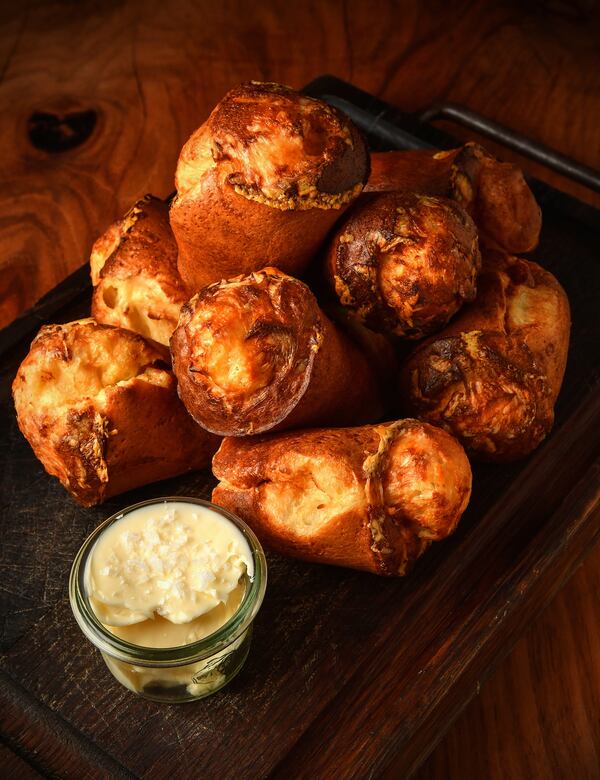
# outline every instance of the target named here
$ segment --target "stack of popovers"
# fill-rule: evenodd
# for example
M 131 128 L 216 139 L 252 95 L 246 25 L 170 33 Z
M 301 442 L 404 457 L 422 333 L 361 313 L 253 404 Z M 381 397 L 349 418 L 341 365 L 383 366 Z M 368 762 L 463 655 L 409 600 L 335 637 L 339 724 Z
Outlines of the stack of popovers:
M 170 205 L 147 195 L 95 243 L 92 259 L 94 321 L 44 329 L 20 369 L 14 387 L 19 424 L 48 471 L 57 475 L 77 499 L 89 505 L 135 485 L 206 465 L 221 435 L 228 436 L 215 458 L 215 501 L 240 514 L 271 546 L 292 556 L 398 575 L 433 541 L 451 533 L 468 503 L 471 486 L 470 466 L 454 432 L 478 454 L 477 424 L 490 427 L 491 404 L 480 421 L 472 414 L 467 442 L 462 428 L 420 401 L 410 410 L 448 431 L 414 420 L 372 425 L 395 410 L 384 403 L 422 385 L 407 364 L 401 394 L 396 391 L 388 337 L 417 339 L 440 330 L 467 303 L 478 308 L 479 240 L 517 252 L 532 247 L 539 232 L 539 210 L 518 169 L 501 164 L 473 145 L 439 155 L 404 153 L 375 157 L 369 195 L 360 196 L 369 174 L 369 155 L 360 133 L 340 111 L 281 85 L 251 82 L 229 92 L 181 150 L 176 173 L 177 194 Z M 343 328 L 324 313 L 309 286 L 297 279 L 322 248 L 327 248 L 329 285 L 345 312 Z M 532 414 L 530 442 L 538 443 L 548 428 L 549 413 Z M 568 336 L 559 342 L 552 388 L 560 387 Z M 273 433 L 311 425 L 362 425 L 367 426 Z M 130 356 L 131 371 L 110 370 L 122 351 Z M 524 454 L 526 446 L 505 447 L 495 439 L 496 451 L 508 456 Z M 130 452 L 148 455 L 147 468 L 132 469 Z M 493 386 L 486 355 L 481 351 L 482 383 Z M 169 370 L 161 345 L 170 343 L 175 375 Z M 568 329 L 568 310 L 561 304 L 560 333 Z M 490 325 L 478 320 L 484 331 L 499 329 L 484 303 Z M 457 393 L 450 388 L 443 404 L 447 411 Z M 536 332 L 543 333 L 547 310 L 537 319 Z M 539 392 L 550 408 L 557 393 Z M 535 372 L 550 370 L 535 358 Z M 385 335 L 364 337 L 370 327 Z M 174 395 L 175 376 L 183 405 Z M 64 375 L 72 391 L 62 391 Z M 44 400 L 36 414 L 36 395 Z

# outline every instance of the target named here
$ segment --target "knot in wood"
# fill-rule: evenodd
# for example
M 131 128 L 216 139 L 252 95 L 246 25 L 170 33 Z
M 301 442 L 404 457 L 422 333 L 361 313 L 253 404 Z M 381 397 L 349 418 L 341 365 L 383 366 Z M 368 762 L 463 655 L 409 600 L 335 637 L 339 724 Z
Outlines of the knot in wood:
M 97 112 L 91 109 L 60 114 L 46 111 L 35 111 L 28 120 L 28 136 L 33 146 L 40 150 L 51 154 L 64 152 L 82 145 L 91 136 L 97 121 Z

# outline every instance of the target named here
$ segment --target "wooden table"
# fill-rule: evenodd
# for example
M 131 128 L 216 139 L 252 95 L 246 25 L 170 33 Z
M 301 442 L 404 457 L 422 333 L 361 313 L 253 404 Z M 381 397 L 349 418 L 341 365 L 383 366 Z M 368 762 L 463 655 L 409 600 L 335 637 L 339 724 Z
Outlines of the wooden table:
M 79 3 L 35 1 L 2 9 L 0 37 L 0 183 L 0 325 L 4 325 L 87 259 L 94 237 L 146 190 L 163 196 L 173 189 L 173 171 L 180 146 L 230 85 L 252 78 L 282 81 L 298 87 L 324 72 L 336 74 L 406 110 L 419 110 L 441 99 L 464 104 L 591 166 L 600 166 L 600 17 L 593 1 L 531 3 L 524 12 L 518 5 L 469 2 L 452 4 L 452 11 L 437 3 L 350 2 L 169 2 Z M 597 547 L 577 574 L 531 628 L 445 736 L 417 775 L 421 779 L 439 777 L 462 778 L 599 777 L 600 769 L 600 551 Z M 600 207 L 600 197 L 525 162 L 526 170 Z M 23 760 L 5 748 L 0 761 L 21 777 L 28 771 Z

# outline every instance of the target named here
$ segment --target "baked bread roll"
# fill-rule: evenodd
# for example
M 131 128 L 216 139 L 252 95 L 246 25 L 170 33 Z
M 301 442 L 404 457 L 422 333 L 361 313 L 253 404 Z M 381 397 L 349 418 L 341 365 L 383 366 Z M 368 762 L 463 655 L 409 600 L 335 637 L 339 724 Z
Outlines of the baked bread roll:
M 262 268 L 272 264 L 293 275 L 301 274 L 335 221 L 362 190 L 368 175 L 368 152 L 359 132 L 345 115 L 324 103 L 277 84 L 250 82 L 230 91 L 183 147 L 177 164 L 176 179 L 177 196 L 171 207 L 171 223 L 179 249 L 179 271 L 191 293 L 212 282 Z
M 401 421 L 354 428 L 301 431 L 243 439 L 225 439 L 213 460 L 213 471 L 220 483 L 213 492 L 212 500 L 246 520 L 263 542 L 280 553 L 310 561 L 350 567 L 385 575 L 403 575 L 410 564 L 435 540 L 443 539 L 453 531 L 468 503 L 471 490 L 471 471 L 465 452 L 455 439 L 440 429 L 415 420 Z
M 172 365 L 178 381 L 180 396 L 189 412 L 200 425 L 220 435 L 239 436 L 271 430 L 316 424 L 344 424 L 377 420 L 383 412 L 375 371 L 358 347 L 324 315 L 308 286 L 272 267 L 205 287 L 183 307 L 179 323 L 171 340 Z
M 443 327 L 464 302 L 472 300 L 476 292 L 476 278 L 481 262 L 475 225 L 463 208 L 447 198 L 412 193 L 392 192 L 363 197 L 345 218 L 337 229 L 330 244 L 327 257 L 327 276 L 341 303 L 348 308 L 354 317 L 373 330 L 408 338 L 420 338 Z
M 358 319 L 352 317 L 348 310 L 337 302 L 330 300 L 323 303 L 323 310 L 327 317 L 356 345 L 366 358 L 376 377 L 384 412 L 389 416 L 398 407 L 398 387 L 401 349 L 387 336 L 365 327 Z M 375 419 L 383 418 L 383 413 L 377 418 L 370 418 Z
M 521 171 L 516 165 L 498 161 L 476 143 L 469 143 L 457 149 L 434 153 L 428 150 L 371 153 L 371 174 L 365 191 L 404 191 L 446 196 L 455 200 L 467 210 L 477 225 L 480 236 L 488 245 L 516 254 L 529 252 L 537 246 L 541 227 L 541 211 Z
M 97 504 L 112 496 L 141 485 L 207 466 L 220 440 L 195 424 L 177 397 L 175 378 L 163 361 L 162 351 L 136 334 L 86 319 L 62 325 L 43 326 L 20 367 L 13 384 L 13 394 L 19 427 L 47 472 L 57 477 L 74 498 L 84 506 Z
M 476 300 L 465 307 L 447 328 L 419 345 L 403 367 L 401 377 L 402 396 L 407 412 L 444 428 L 456 436 L 471 454 L 482 459 L 497 461 L 511 460 L 526 455 L 538 446 L 552 428 L 554 415 L 553 408 L 561 387 L 567 358 L 570 324 L 570 314 L 567 296 L 555 277 L 533 262 L 507 255 L 496 253 L 485 257 Z
M 166 346 L 177 323 L 181 306 L 189 298 L 177 270 L 177 246 L 169 224 L 168 205 L 158 198 L 148 195 L 136 203 L 122 219 L 114 223 L 95 243 L 90 258 L 92 281 L 95 287 L 92 302 L 92 314 L 97 322 L 131 330 Z

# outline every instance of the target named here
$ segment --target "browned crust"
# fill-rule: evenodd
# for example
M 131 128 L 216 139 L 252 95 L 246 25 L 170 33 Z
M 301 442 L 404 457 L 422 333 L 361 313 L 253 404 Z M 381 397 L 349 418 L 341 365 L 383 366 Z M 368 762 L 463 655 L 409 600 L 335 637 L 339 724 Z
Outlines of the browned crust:
M 522 457 L 537 447 L 553 426 L 553 408 L 560 389 L 567 359 L 570 324 L 569 304 L 564 290 L 552 275 L 533 262 L 500 253 L 490 253 L 484 259 L 484 268 L 479 280 L 479 292 L 475 302 L 465 307 L 452 323 L 440 333 L 419 345 L 403 367 L 401 378 L 402 395 L 407 412 L 442 426 L 457 436 L 470 453 L 482 459 L 501 461 Z
M 368 154 L 361 135 L 347 117 L 325 103 L 302 95 L 281 85 L 250 82 L 230 91 L 183 147 L 179 159 L 176 180 L 178 194 L 171 207 L 171 223 L 179 249 L 179 270 L 190 292 L 214 281 L 259 269 L 272 262 L 286 272 L 300 275 L 335 221 L 362 189 L 368 175 Z
M 242 516 L 266 544 L 281 553 L 311 561 L 351 567 L 385 575 L 400 575 L 425 550 L 431 541 L 444 538 L 453 531 L 469 500 L 471 488 L 471 473 L 465 453 L 457 442 L 442 430 L 414 420 L 402 421 L 358 428 L 312 430 L 242 439 L 225 439 L 213 460 L 213 473 L 221 481 L 213 493 L 213 501 Z M 309 534 L 301 527 L 302 503 L 311 501 L 313 493 L 328 489 L 319 485 L 323 462 L 338 476 L 337 490 L 352 492 L 359 497 L 353 506 L 328 507 L 328 519 Z M 283 524 L 273 501 L 273 487 L 280 485 L 286 492 L 297 487 L 297 503 L 290 505 Z
M 320 310 L 313 294 L 305 284 L 271 267 L 258 272 L 211 285 L 203 289 L 183 308 L 179 324 L 171 340 L 173 367 L 179 383 L 179 393 L 190 414 L 205 428 L 221 435 L 236 436 L 303 425 L 328 423 L 336 424 L 377 419 L 383 412 L 377 381 L 366 357 Z M 237 343 L 250 385 L 222 387 L 210 372 L 215 349 L 222 350 L 229 331 L 224 327 L 219 313 L 232 306 L 234 311 L 229 320 L 244 329 Z M 210 334 L 211 344 L 201 343 L 195 323 L 208 321 L 201 332 Z M 258 376 L 263 384 L 253 382 Z
M 464 302 L 474 299 L 476 290 L 476 276 L 481 263 L 476 230 L 472 220 L 460 206 L 447 198 L 404 192 L 392 192 L 365 196 L 351 211 L 335 232 L 328 250 L 327 271 L 329 282 L 342 304 L 347 307 L 355 318 L 374 330 L 409 338 L 420 338 L 443 327 Z
M 498 161 L 478 144 L 469 143 L 462 147 L 444 152 L 419 151 L 371 153 L 371 174 L 364 191 L 414 191 L 453 198 L 465 208 L 474 219 L 482 239 L 488 245 L 516 254 L 528 252 L 537 247 L 541 226 L 541 211 L 518 166 Z
M 207 465 L 219 442 L 218 438 L 201 429 L 191 420 L 177 396 L 175 378 L 164 364 L 162 351 L 132 332 L 99 324 L 90 319 L 59 325 L 43 326 L 13 381 L 13 393 L 19 427 L 48 473 L 56 476 L 76 500 L 84 506 L 97 504 L 123 491 Z M 88 370 L 101 372 L 108 367 L 99 362 L 104 352 L 94 347 L 107 332 L 119 358 L 131 360 L 131 367 L 118 382 L 111 384 L 109 379 L 101 391 L 87 394 L 85 377 L 78 381 L 82 360 Z M 72 369 L 75 373 L 70 393 L 72 397 L 61 397 L 60 372 Z M 56 391 L 53 404 L 42 403 L 41 392 L 48 383 L 54 383 Z
M 400 367 L 400 351 L 388 336 L 377 332 L 365 326 L 342 305 L 329 301 L 325 308 L 325 313 L 340 330 L 357 346 L 368 361 L 377 381 L 386 413 L 396 409 L 398 404 L 398 383 Z
M 510 253 L 519 254 L 530 252 L 538 245 L 541 228 L 541 210 L 519 167 L 511 163 L 498 161 L 479 145 L 471 143 L 465 145 L 455 157 L 452 172 L 452 196 L 470 212 L 487 244 Z
M 254 199 L 284 210 L 324 206 L 335 207 L 335 199 L 352 191 L 357 184 L 364 184 L 368 171 L 367 155 L 357 130 L 346 115 L 324 102 L 307 96 L 281 84 L 252 81 L 232 89 L 214 109 L 207 123 L 212 135 L 212 155 L 215 163 L 236 161 L 236 169 L 228 174 L 228 182 L 247 198 Z M 278 145 L 268 151 L 275 156 L 275 182 L 267 181 L 266 172 L 252 166 L 253 159 L 245 160 L 251 146 L 264 138 L 271 139 Z M 301 142 L 297 149 L 295 141 Z
M 92 277 L 95 287 L 92 302 L 92 314 L 97 322 L 132 330 L 167 346 L 169 338 L 177 323 L 180 308 L 188 296 L 177 269 L 177 247 L 169 222 L 169 209 L 165 201 L 148 194 L 133 206 L 122 219 L 113 224 L 95 243 L 91 257 Z

